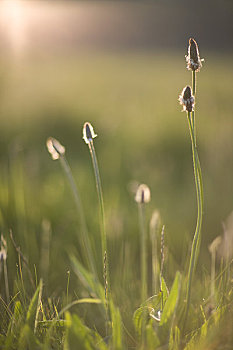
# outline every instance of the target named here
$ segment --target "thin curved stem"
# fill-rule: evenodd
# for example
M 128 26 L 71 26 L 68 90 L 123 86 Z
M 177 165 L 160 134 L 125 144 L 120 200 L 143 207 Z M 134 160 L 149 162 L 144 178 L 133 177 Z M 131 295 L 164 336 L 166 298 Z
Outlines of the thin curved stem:
M 109 311 L 109 295 L 110 291 L 109 268 L 108 264 L 107 243 L 106 235 L 105 220 L 105 216 L 104 207 L 103 194 L 100 175 L 99 170 L 96 154 L 93 141 L 91 140 L 88 144 L 92 160 L 94 171 L 96 183 L 96 187 L 99 201 L 100 211 L 100 219 L 101 239 L 102 249 L 103 269 L 103 273 L 105 288 L 106 311 L 106 335 L 108 335 L 108 331 L 109 317 L 108 315 Z
M 196 71 L 192 71 L 192 91 L 194 98 L 196 94 Z M 196 142 L 196 132 L 195 115 L 195 110 L 193 110 L 192 113 L 192 125 L 194 133 L 194 137 L 195 145 L 195 147 L 197 143 Z
M 187 300 L 184 324 L 186 321 L 190 304 L 191 292 L 191 288 L 193 276 L 197 259 L 200 242 L 201 230 L 203 211 L 203 191 L 201 171 L 196 144 L 195 143 L 195 138 L 192 119 L 189 111 L 187 115 L 190 133 L 192 148 L 193 165 L 196 190 L 197 198 L 197 222 L 192 245 L 188 277 L 187 296 Z
M 141 303 L 144 303 L 147 298 L 147 252 L 146 245 L 147 241 L 146 232 L 145 209 L 145 203 L 139 203 L 138 206 L 139 226 L 140 226 L 141 240 Z M 146 314 L 144 309 L 142 316 L 142 342 L 143 348 L 146 344 Z
M 96 279 L 98 279 L 94 261 L 94 258 L 92 252 L 90 240 L 88 233 L 85 217 L 82 204 L 76 185 L 69 165 L 67 160 L 65 156 L 61 156 L 59 159 L 66 175 L 70 184 L 70 185 L 74 198 L 78 213 L 79 214 L 81 227 L 82 237 L 83 244 L 87 254 L 88 260 L 88 264 L 90 268 Z

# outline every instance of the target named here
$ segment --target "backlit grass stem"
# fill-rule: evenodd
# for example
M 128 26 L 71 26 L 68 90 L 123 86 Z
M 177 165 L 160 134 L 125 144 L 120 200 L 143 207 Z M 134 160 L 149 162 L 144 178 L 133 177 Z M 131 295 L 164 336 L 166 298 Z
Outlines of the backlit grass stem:
M 147 298 L 147 292 L 148 294 L 147 287 L 147 234 L 146 225 L 145 210 L 145 206 L 150 200 L 150 191 L 147 185 L 141 184 L 138 188 L 136 193 L 135 200 L 138 204 L 138 208 L 139 224 L 140 229 L 141 251 L 141 303 L 145 302 Z M 146 314 L 144 310 L 142 317 L 142 343 L 145 347 L 146 337 Z
M 191 112 L 187 112 L 187 116 L 190 134 L 192 147 L 192 153 L 194 173 L 195 182 L 197 199 L 197 220 L 196 227 L 192 244 L 190 261 L 189 268 L 188 277 L 187 296 L 187 300 L 185 316 L 185 322 L 188 315 L 189 307 L 190 306 L 191 288 L 194 271 L 197 258 L 200 239 L 203 211 L 203 198 L 201 178 L 200 179 L 201 174 L 201 170 L 199 161 L 198 156 L 197 148 L 195 144 L 195 137 L 194 132 L 191 115 Z
M 196 71 L 192 71 L 192 92 L 195 99 L 196 89 Z M 192 126 L 194 131 L 194 135 L 195 145 L 196 147 L 196 133 L 195 116 L 195 108 L 192 112 Z
M 96 186 L 98 197 L 100 209 L 100 213 L 101 221 L 100 219 L 101 233 L 102 255 L 103 258 L 105 256 L 105 252 L 107 252 L 106 234 L 105 221 L 105 216 L 104 205 L 102 188 L 101 181 L 98 164 L 95 150 L 94 145 L 92 140 L 89 144 L 88 144 L 92 160 L 96 183 Z
M 62 155 L 59 159 L 66 175 L 70 184 L 70 185 L 74 198 L 78 213 L 79 213 L 81 228 L 84 247 L 87 253 L 88 260 L 88 264 L 92 272 L 95 276 L 97 279 L 97 274 L 94 262 L 93 253 L 92 255 L 91 245 L 87 229 L 85 217 L 81 200 L 74 180 L 69 164 L 65 156 L 66 155 Z
M 79 195 L 78 190 L 76 185 L 68 162 L 65 156 L 65 147 L 61 145 L 59 141 L 54 138 L 50 137 L 47 141 L 47 146 L 48 150 L 51 155 L 53 160 L 59 159 L 66 176 L 69 182 L 74 199 L 80 220 L 81 229 L 82 235 L 82 243 L 87 254 L 87 263 L 91 271 L 94 275 L 97 280 L 98 277 L 95 266 L 91 246 L 90 239 L 88 233 L 84 212 L 81 200 Z M 84 256 L 85 258 L 85 253 Z
M 104 207 L 103 194 L 100 174 L 98 164 L 97 158 L 94 145 L 93 140 L 97 135 L 94 133 L 94 129 L 90 123 L 86 122 L 83 128 L 83 139 L 88 145 L 91 156 L 94 172 L 99 203 L 100 211 L 100 222 L 101 238 L 102 254 L 103 270 L 103 274 L 105 289 L 106 314 L 106 335 L 108 335 L 109 315 L 109 297 L 110 290 L 109 267 L 108 263 L 107 240 L 106 235 L 105 214 Z
M 143 303 L 147 298 L 147 252 L 146 245 L 147 241 L 146 232 L 145 209 L 145 205 L 145 203 L 138 204 L 138 211 L 139 219 L 141 244 L 141 302 Z
M 192 112 L 192 124 L 194 137 L 194 141 L 196 150 L 197 162 L 197 167 L 198 175 L 200 186 L 200 191 L 202 203 L 202 215 L 203 213 L 204 197 L 203 192 L 203 188 L 202 173 L 199 158 L 197 150 L 197 139 L 196 132 L 195 113 L 195 107 Z M 197 81 L 196 76 L 197 72 L 198 71 L 194 70 L 192 72 L 192 91 L 194 98 L 195 100 L 196 98 L 196 89 Z M 198 242 L 196 258 L 197 259 L 200 247 L 200 240 L 199 238 Z
M 160 224 L 160 216 L 158 211 L 154 211 L 154 212 L 151 218 L 150 225 L 150 232 L 151 246 L 151 250 L 152 276 L 151 280 L 152 282 L 152 294 L 156 294 L 157 290 L 158 270 L 158 265 L 157 246 L 157 239 L 158 231 Z

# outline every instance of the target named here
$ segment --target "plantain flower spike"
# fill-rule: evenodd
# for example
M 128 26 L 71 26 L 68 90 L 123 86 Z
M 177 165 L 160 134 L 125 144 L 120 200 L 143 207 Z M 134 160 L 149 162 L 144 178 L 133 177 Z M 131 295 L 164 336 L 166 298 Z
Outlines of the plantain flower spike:
M 138 204 L 142 204 L 150 202 L 151 197 L 150 190 L 148 186 L 144 184 L 140 184 L 136 192 L 135 199 L 135 200 Z
M 61 145 L 59 141 L 54 138 L 50 137 L 49 137 L 46 144 L 47 146 L 48 151 L 51 155 L 53 160 L 56 160 L 63 156 L 64 156 L 65 152 L 65 147 Z
M 183 107 L 183 111 L 192 112 L 194 109 L 194 101 L 195 103 L 194 96 L 192 94 L 192 90 L 190 86 L 186 86 L 182 91 L 182 92 L 179 97 L 179 99 L 178 99 L 180 103 Z
M 89 122 L 85 122 L 84 126 L 83 127 L 83 137 L 84 141 L 88 144 L 93 141 L 94 138 L 97 137 L 97 133 L 96 135 L 92 126 Z
M 202 61 L 205 61 L 202 59 L 200 59 L 199 51 L 198 46 L 196 42 L 193 38 L 190 38 L 189 40 L 188 55 L 186 55 L 187 69 L 190 70 L 194 71 L 199 72 L 202 66 Z

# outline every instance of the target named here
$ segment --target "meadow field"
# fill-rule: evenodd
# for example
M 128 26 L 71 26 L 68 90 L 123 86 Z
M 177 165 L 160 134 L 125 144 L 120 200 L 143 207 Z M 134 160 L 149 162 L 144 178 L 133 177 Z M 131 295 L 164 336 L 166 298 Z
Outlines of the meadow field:
M 178 320 L 184 303 L 191 246 L 196 223 L 197 209 L 191 146 L 186 114 L 177 101 L 184 86 L 191 83 L 191 74 L 186 68 L 184 51 L 114 52 L 86 51 L 55 55 L 32 55 L 16 60 L 2 56 L 0 61 L 0 226 L 2 234 L 7 243 L 7 257 L 1 260 L 0 309 L 0 349 L 105 349 L 142 348 L 139 326 L 135 328 L 134 312 L 141 304 L 140 230 L 137 204 L 134 199 L 136 187 L 141 183 L 147 184 L 151 191 L 151 201 L 146 206 L 148 298 L 159 293 L 159 272 L 157 278 L 157 291 L 152 283 L 153 268 L 151 264 L 153 242 L 149 233 L 150 220 L 154 211 L 159 210 L 161 219 L 156 237 L 158 266 L 161 267 L 160 240 L 162 225 L 165 225 L 163 278 L 170 292 L 176 275 L 176 294 L 180 290 L 179 299 L 171 310 L 174 329 L 166 323 L 160 337 L 158 321 L 151 319 L 148 324 L 146 349 L 177 349 L 181 346 L 186 349 L 232 349 L 232 253 L 224 260 L 224 245 L 232 245 L 233 227 L 231 213 L 233 209 L 232 113 L 233 109 L 232 54 L 220 54 L 200 48 L 205 61 L 197 77 L 196 118 L 197 140 L 204 185 L 204 210 L 200 253 L 192 286 L 191 307 L 186 332 L 178 330 Z M 82 137 L 83 122 L 91 122 L 98 137 L 94 141 L 100 172 L 104 198 L 111 295 L 114 305 L 110 306 L 113 335 L 106 335 L 101 295 L 104 286 L 98 200 L 90 155 Z M 46 147 L 46 139 L 54 136 L 66 149 L 66 156 L 72 171 L 82 201 L 97 272 L 102 288 L 83 268 L 88 269 L 87 259 L 82 248 L 80 222 L 70 185 L 59 161 L 52 161 Z M 216 252 L 215 301 L 211 298 L 211 255 L 208 247 L 217 236 L 222 236 L 222 242 Z M 71 302 L 84 299 L 79 305 Z M 14 243 L 10 237 L 12 231 Z

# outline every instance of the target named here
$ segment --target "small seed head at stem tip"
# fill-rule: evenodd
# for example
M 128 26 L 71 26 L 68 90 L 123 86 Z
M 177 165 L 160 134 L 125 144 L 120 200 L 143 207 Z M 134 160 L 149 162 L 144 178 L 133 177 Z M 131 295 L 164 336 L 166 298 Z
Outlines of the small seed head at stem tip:
M 196 42 L 193 38 L 190 38 L 189 40 L 188 55 L 186 55 L 187 69 L 190 70 L 194 71 L 199 72 L 202 66 L 202 63 L 203 59 L 200 59 L 199 51 L 198 46 Z
M 147 203 L 150 202 L 151 197 L 150 190 L 148 186 L 144 184 L 140 184 L 136 192 L 135 199 L 135 201 L 139 204 Z
M 194 109 L 194 101 L 195 103 L 194 96 L 192 94 L 192 90 L 190 86 L 186 86 L 182 91 L 182 93 L 180 95 L 178 100 L 183 107 L 183 111 L 192 112 Z
M 47 139 L 47 143 L 46 143 L 48 151 L 51 155 L 53 160 L 57 160 L 58 159 L 62 156 L 64 156 L 65 152 L 65 147 L 61 145 L 59 141 L 54 138 L 50 137 Z
M 97 137 L 97 133 L 96 135 L 92 126 L 89 122 L 85 122 L 83 129 L 83 137 L 84 141 L 88 144 L 92 141 L 93 141 L 94 138 Z

